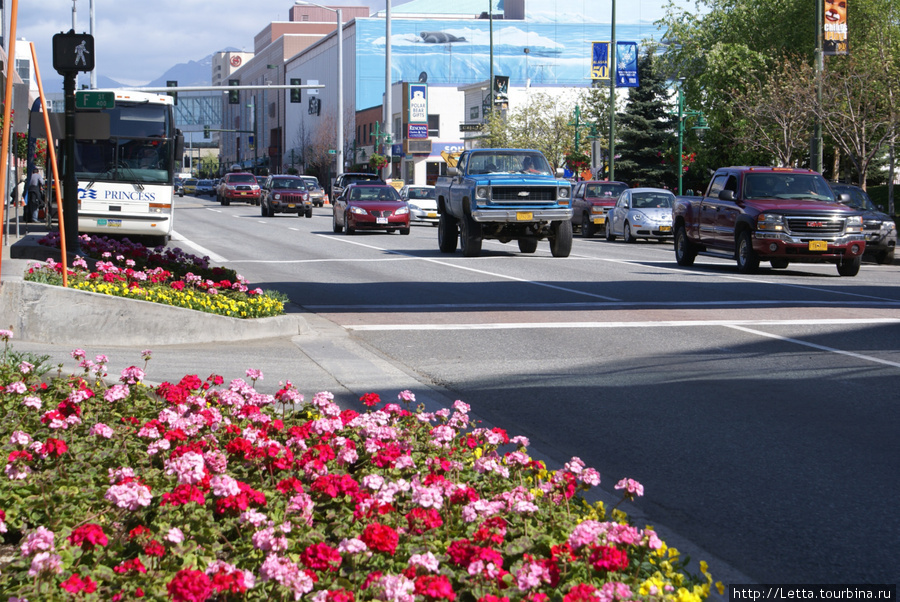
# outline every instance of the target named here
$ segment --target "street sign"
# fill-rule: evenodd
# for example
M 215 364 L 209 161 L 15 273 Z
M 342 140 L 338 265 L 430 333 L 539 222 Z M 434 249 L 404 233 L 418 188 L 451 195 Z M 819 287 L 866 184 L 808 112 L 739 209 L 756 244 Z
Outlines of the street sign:
M 334 149 L 329 149 L 328 152 L 328 154 L 336 154 L 337 151 Z
M 428 124 L 419 124 L 409 123 L 408 126 L 408 138 L 415 139 L 423 139 L 428 138 Z
M 466 124 L 459 124 L 459 132 L 475 132 L 483 130 L 483 124 L 477 123 L 470 123 Z
M 98 91 L 76 91 L 75 99 L 76 109 L 106 109 L 115 107 L 115 92 L 107 91 L 102 92 Z

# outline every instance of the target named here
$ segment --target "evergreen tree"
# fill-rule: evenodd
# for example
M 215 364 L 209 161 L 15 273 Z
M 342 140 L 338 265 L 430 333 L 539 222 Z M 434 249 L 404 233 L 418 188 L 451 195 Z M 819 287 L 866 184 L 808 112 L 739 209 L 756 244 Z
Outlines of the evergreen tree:
M 664 77 L 653 69 L 653 47 L 639 58 L 638 65 L 639 87 L 630 89 L 625 111 L 619 115 L 617 134 L 615 173 L 617 179 L 634 185 L 673 188 L 677 181 L 677 158 L 671 152 L 673 126 L 668 103 L 669 95 Z

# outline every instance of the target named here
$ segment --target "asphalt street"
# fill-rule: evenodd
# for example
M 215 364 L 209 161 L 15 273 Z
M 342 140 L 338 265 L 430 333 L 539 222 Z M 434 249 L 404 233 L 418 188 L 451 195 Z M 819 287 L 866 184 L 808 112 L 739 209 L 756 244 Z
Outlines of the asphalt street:
M 533 256 L 518 253 L 514 245 L 486 244 L 483 258 L 438 253 L 435 228 L 415 225 L 411 235 L 361 234 L 353 237 L 332 233 L 327 206 L 311 218 L 262 218 L 255 206 L 220 207 L 210 200 L 185 198 L 179 209 L 177 246 L 235 268 L 257 286 L 285 291 L 306 327 L 302 334 L 236 343 L 156 345 L 149 369 L 151 378 L 162 380 L 215 372 L 232 379 L 251 367 L 264 370 L 263 389 L 289 378 L 308 394 L 329 389 L 349 408 L 368 390 L 387 398 L 408 387 L 428 404 L 443 405 L 463 398 L 485 422 L 531 438 L 533 453 L 555 466 L 577 455 L 604 474 L 599 495 L 613 500 L 612 486 L 623 476 L 643 482 L 648 494 L 629 510 L 640 525 L 653 523 L 670 543 L 709 563 L 716 578 L 726 583 L 898 583 L 900 577 L 889 552 L 900 533 L 896 510 L 898 461 L 896 394 L 900 373 L 900 270 L 866 263 L 856 278 L 840 278 L 833 266 L 792 265 L 786 270 L 765 269 L 753 276 L 738 275 L 732 262 L 701 257 L 691 270 L 677 267 L 670 243 L 627 244 L 577 238 L 571 258 L 551 258 L 545 242 Z M 86 347 L 112 357 L 111 372 L 140 361 L 140 345 Z M 52 354 L 54 361 L 65 361 L 70 348 L 21 341 L 16 348 Z M 4 253 L 2 280 L 22 267 Z

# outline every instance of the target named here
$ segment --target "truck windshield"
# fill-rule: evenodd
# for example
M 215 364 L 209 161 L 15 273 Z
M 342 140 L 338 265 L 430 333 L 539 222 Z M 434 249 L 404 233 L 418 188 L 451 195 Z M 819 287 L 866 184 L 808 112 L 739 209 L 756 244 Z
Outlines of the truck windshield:
M 552 175 L 549 164 L 541 153 L 516 151 L 506 152 L 498 151 L 496 152 L 473 153 L 468 164 L 468 173 L 473 174 L 504 173 L 524 173 L 546 175 Z
M 817 174 L 777 173 L 770 172 L 766 173 L 752 173 L 745 176 L 743 197 L 747 199 L 783 199 L 788 200 L 809 199 L 834 201 L 834 196 L 830 187 L 823 177 Z

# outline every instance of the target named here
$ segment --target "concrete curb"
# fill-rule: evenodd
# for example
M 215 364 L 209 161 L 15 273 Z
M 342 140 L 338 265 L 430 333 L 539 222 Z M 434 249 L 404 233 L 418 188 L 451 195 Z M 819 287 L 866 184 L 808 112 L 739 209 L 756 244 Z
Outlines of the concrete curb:
M 199 311 L 27 281 L 21 276 L 29 263 L 25 259 L 44 261 L 51 257 L 57 261 L 61 259 L 60 250 L 36 244 L 44 233 L 24 236 L 4 251 L 3 279 L 0 283 L 0 329 L 11 328 L 19 340 L 63 345 L 152 346 L 246 341 L 260 339 L 290 337 L 309 332 L 309 327 L 303 315 L 291 314 L 268 318 L 240 319 L 205 313 Z

